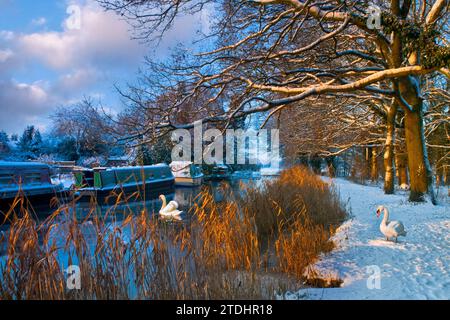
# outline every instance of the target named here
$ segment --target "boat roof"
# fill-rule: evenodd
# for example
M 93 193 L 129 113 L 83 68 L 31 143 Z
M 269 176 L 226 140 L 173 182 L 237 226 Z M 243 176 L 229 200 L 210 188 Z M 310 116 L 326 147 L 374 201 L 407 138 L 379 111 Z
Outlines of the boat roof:
M 193 162 L 189 161 L 174 161 L 170 163 L 170 166 L 188 166 L 193 164 Z
M 118 167 L 112 167 L 107 169 L 109 170 L 120 171 L 124 170 L 137 169 L 144 169 L 155 168 L 159 167 L 162 168 L 166 168 L 169 166 L 166 164 L 156 164 L 154 165 L 140 166 L 136 166 Z
M 101 171 L 99 172 L 106 171 L 120 171 L 139 170 L 143 170 L 153 168 L 168 168 L 170 167 L 166 164 L 157 164 L 153 165 L 141 166 L 136 166 L 116 167 L 105 167 L 85 168 L 76 168 L 75 172 L 76 171 L 84 171 Z
M 116 157 L 110 157 L 106 160 L 111 161 L 128 161 L 130 160 L 130 156 L 118 156 Z
M 224 164 L 217 164 L 216 163 L 215 168 L 230 168 L 228 165 Z
M 35 169 L 42 168 L 49 168 L 49 165 L 45 164 L 46 163 L 32 162 L 22 162 L 4 161 L 0 161 L 0 169 L 3 168 L 37 168 Z

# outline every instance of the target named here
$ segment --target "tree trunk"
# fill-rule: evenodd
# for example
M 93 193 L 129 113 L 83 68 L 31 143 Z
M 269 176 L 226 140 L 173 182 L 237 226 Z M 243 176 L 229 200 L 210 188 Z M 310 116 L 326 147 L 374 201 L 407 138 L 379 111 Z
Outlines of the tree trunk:
M 370 159 L 371 155 L 371 151 L 370 147 L 366 147 L 365 150 L 365 159 L 364 157 L 365 163 L 364 171 L 362 174 L 363 179 L 362 180 L 366 181 L 370 179 L 371 167 L 371 163 Z
M 439 187 L 440 187 L 442 182 L 441 180 L 442 174 L 441 176 L 442 169 L 438 168 L 437 167 L 435 171 L 436 173 L 435 172 L 436 186 Z
M 410 178 L 410 195 L 409 200 L 415 202 L 424 201 L 424 194 L 428 192 L 430 195 L 432 203 L 436 205 L 432 182 L 432 172 L 428 158 L 424 132 L 423 107 L 423 101 L 421 96 L 419 80 L 412 76 L 408 76 L 399 80 L 400 88 L 400 93 L 409 106 L 413 110 L 405 110 L 405 130 L 406 146 L 408 158 L 408 163 Z
M 448 166 L 444 164 L 443 171 L 443 185 L 446 186 L 449 184 L 448 181 L 449 183 L 448 179 L 448 175 L 447 170 L 448 172 Z M 450 189 L 449 187 L 449 191 L 450 193 Z
M 330 178 L 334 178 L 336 175 L 334 164 L 334 157 L 328 157 L 325 159 L 327 164 L 329 176 Z
M 433 203 L 435 203 L 434 193 L 432 186 L 432 173 L 428 159 L 424 133 L 422 109 L 420 102 L 420 107 L 418 110 L 406 112 L 405 117 L 405 131 L 408 160 L 408 164 L 410 177 L 410 201 L 424 201 L 424 194 L 429 192 Z
M 377 147 L 373 146 L 372 148 L 371 146 L 371 168 L 370 172 L 371 180 L 372 182 L 376 182 L 378 180 L 378 176 L 377 157 Z
M 405 188 L 408 184 L 407 160 L 407 155 L 403 151 L 399 150 L 395 153 L 395 164 L 397 171 L 398 180 L 398 184 L 400 188 Z
M 394 178 L 395 174 L 394 157 L 394 152 L 395 130 L 395 121 L 397 110 L 397 106 L 394 102 L 389 108 L 387 115 L 386 123 L 387 129 L 385 145 L 384 159 L 385 175 L 384 184 L 384 188 L 385 194 L 394 194 Z

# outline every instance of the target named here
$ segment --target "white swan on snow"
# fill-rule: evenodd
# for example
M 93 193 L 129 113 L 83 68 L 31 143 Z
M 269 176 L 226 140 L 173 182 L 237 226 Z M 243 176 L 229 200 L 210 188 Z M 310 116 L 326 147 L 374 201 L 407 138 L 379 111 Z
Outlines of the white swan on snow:
M 175 201 L 170 201 L 167 205 L 167 201 L 165 196 L 160 194 L 159 198 L 162 202 L 162 206 L 159 212 L 160 215 L 164 217 L 173 217 L 175 218 L 179 216 L 182 212 L 183 211 L 178 210 L 178 203 Z
M 390 238 L 394 238 L 396 243 L 399 236 L 406 236 L 407 232 L 405 230 L 403 223 L 399 221 L 389 221 L 389 212 L 387 208 L 383 206 L 379 206 L 376 212 L 378 217 L 380 216 L 383 211 L 384 213 L 383 219 L 380 225 L 380 230 L 385 236 L 387 241 L 388 239 L 388 242 Z

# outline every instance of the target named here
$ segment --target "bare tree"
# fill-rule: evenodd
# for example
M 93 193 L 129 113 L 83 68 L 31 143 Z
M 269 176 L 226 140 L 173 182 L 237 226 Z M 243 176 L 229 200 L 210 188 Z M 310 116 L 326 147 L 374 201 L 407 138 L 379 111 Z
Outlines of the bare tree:
M 58 136 L 71 137 L 75 142 L 76 153 L 79 158 L 83 150 L 88 150 L 94 152 L 102 144 L 106 143 L 106 137 L 110 129 L 109 120 L 107 116 L 99 107 L 95 106 L 93 100 L 89 98 L 85 98 L 79 103 L 73 105 L 59 107 L 51 116 L 53 124 L 53 133 Z
M 301 101 L 310 101 L 314 97 L 331 97 L 342 94 L 374 94 L 394 101 L 392 107 L 401 109 L 404 115 L 405 135 L 411 186 L 410 200 L 421 201 L 425 192 L 429 192 L 433 202 L 432 173 L 428 158 L 424 130 L 424 113 L 426 106 L 421 86 L 421 77 L 438 72 L 449 77 L 450 49 L 448 45 L 449 18 L 449 0 L 421 1 L 400 0 L 382 1 L 346 1 L 332 0 L 324 1 L 304 0 L 231 0 L 227 1 L 189 0 L 164 1 L 152 0 L 131 1 L 127 0 L 99 0 L 107 9 L 114 10 L 128 19 L 136 29 L 140 38 L 150 39 L 155 35 L 161 36 L 179 15 L 193 14 L 205 8 L 215 13 L 211 34 L 207 36 L 208 41 L 215 40 L 215 48 L 191 57 L 186 64 L 164 66 L 167 76 L 174 75 L 186 85 L 185 99 L 208 89 L 213 95 L 225 96 L 230 90 L 238 103 L 224 112 L 204 117 L 204 121 L 228 121 L 232 118 L 266 111 L 272 116 Z M 192 124 L 177 124 L 161 121 L 159 127 L 177 127 L 190 128 Z M 380 15 L 373 15 L 369 9 L 370 4 L 380 7 Z

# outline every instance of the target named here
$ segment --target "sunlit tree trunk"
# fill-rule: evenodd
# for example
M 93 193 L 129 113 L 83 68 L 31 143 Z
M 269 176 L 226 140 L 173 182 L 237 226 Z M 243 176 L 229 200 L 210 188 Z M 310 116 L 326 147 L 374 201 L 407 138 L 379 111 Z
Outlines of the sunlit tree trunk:
M 412 77 L 402 80 L 401 93 L 412 109 L 413 110 L 405 112 L 405 130 L 406 146 L 408 158 L 408 165 L 410 177 L 410 201 L 424 201 L 424 194 L 429 193 L 433 203 L 435 203 L 434 193 L 432 183 L 432 171 L 429 163 L 424 132 L 423 109 L 423 103 L 420 97 L 420 88 L 418 82 Z
M 395 153 L 395 160 L 396 172 L 398 180 L 398 186 L 402 188 L 406 188 L 404 187 L 408 185 L 408 180 L 407 157 L 406 153 L 398 148 L 396 152 Z
M 449 182 L 448 175 L 449 177 L 448 170 L 448 166 L 445 165 L 443 168 L 443 185 L 445 186 L 449 184 Z M 450 189 L 449 187 L 449 191 L 450 193 Z
M 365 181 L 369 179 L 370 179 L 371 169 L 371 151 L 370 147 L 366 147 L 364 150 L 364 171 L 362 174 L 363 180 Z
M 436 186 L 439 187 L 440 187 L 442 183 L 441 179 L 442 175 L 442 169 L 440 168 L 436 168 L 435 178 L 436 180 Z
M 399 98 L 398 102 L 401 103 L 405 112 L 405 129 L 406 147 L 408 158 L 408 165 L 410 176 L 410 201 L 423 201 L 425 193 L 429 192 L 433 203 L 435 203 L 434 194 L 432 186 L 432 171 L 429 163 L 425 141 L 423 115 L 423 103 L 419 79 L 416 76 L 410 75 L 399 79 L 398 84 Z M 392 56 L 392 62 L 395 67 L 401 65 L 404 58 L 405 53 L 402 36 L 399 31 L 393 33 Z M 404 3 L 400 6 L 400 1 L 396 0 L 391 0 L 391 7 L 392 13 L 400 19 L 405 19 L 411 8 L 411 2 Z M 420 62 L 420 52 L 416 51 L 412 51 L 407 58 L 410 65 L 418 65 Z
M 371 180 L 372 182 L 376 182 L 378 179 L 378 175 L 377 156 L 377 147 L 375 146 L 374 145 L 371 149 L 371 168 L 370 172 Z
M 394 157 L 395 128 L 395 121 L 397 110 L 397 106 L 394 102 L 389 108 L 387 112 L 386 125 L 387 129 L 386 134 L 384 157 L 385 177 L 384 182 L 384 190 L 386 194 L 394 194 L 394 178 L 395 174 Z

